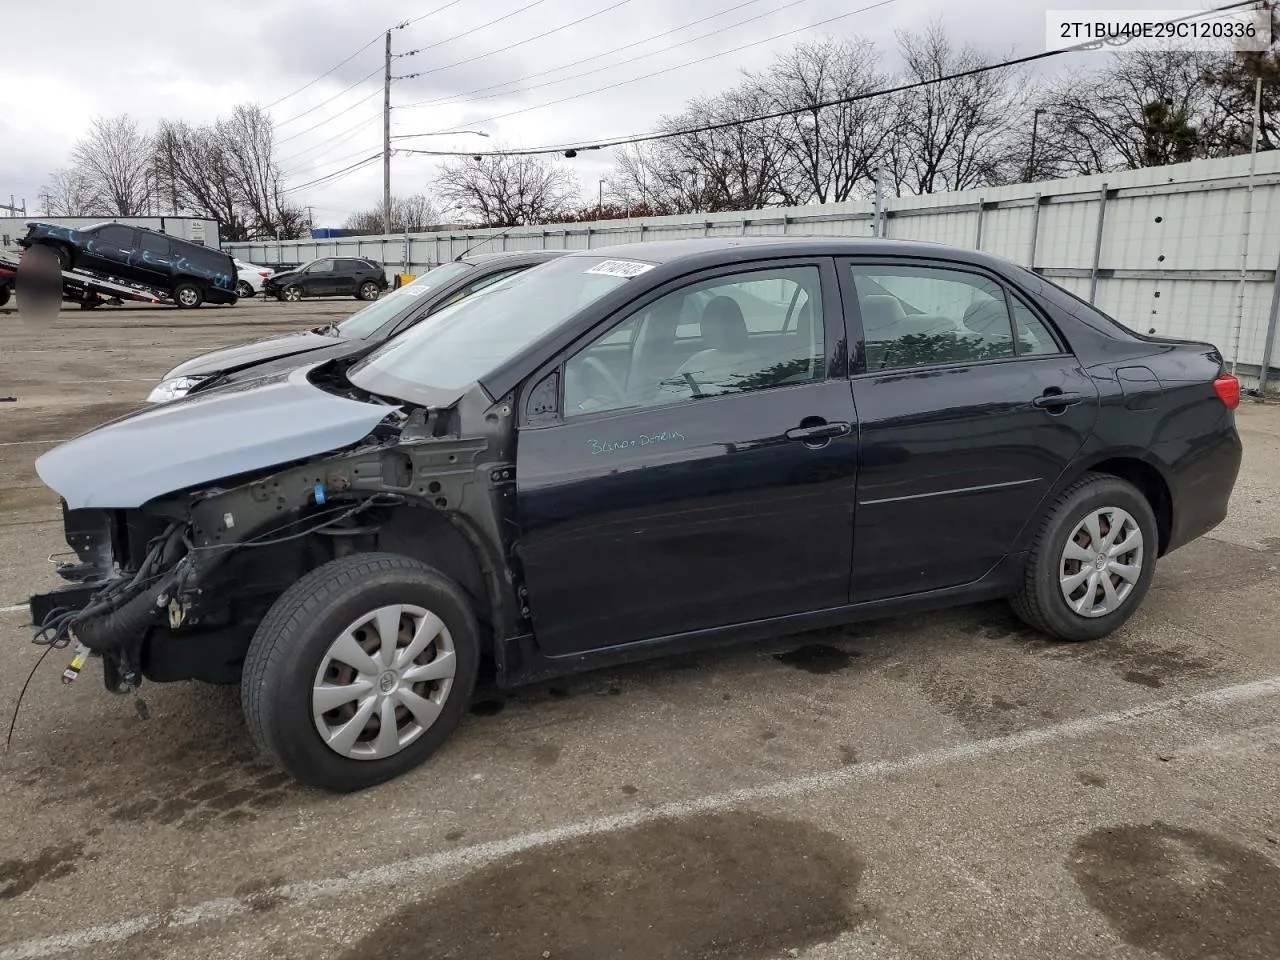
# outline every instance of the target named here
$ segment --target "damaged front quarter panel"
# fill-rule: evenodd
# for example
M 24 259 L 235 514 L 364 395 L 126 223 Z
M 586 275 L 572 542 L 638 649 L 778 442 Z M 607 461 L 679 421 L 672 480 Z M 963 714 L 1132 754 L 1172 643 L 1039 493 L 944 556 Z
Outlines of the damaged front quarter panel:
M 105 425 L 50 450 L 35 461 L 40 479 L 64 499 L 69 509 L 98 508 L 131 509 L 178 490 L 315 456 L 359 442 L 397 407 L 350 399 L 318 388 L 307 379 L 315 366 L 304 366 L 270 379 L 224 388 L 147 409 Z

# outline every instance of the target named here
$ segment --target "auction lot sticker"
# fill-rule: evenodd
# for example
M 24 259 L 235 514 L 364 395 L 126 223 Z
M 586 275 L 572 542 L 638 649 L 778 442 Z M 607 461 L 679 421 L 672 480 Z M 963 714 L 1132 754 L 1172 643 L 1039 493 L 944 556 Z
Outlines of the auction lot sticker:
M 587 274 L 594 274 L 628 278 L 636 276 L 653 268 L 652 264 L 637 261 L 619 260 L 606 260 L 584 271 Z
M 1269 50 L 1272 40 L 1270 12 L 1262 8 L 1208 11 L 1194 8 L 1175 9 L 1104 9 L 1046 10 L 1046 50 L 1062 50 L 1084 46 L 1090 48 L 1106 47 L 1121 51 L 1200 51 L 1222 53 Z

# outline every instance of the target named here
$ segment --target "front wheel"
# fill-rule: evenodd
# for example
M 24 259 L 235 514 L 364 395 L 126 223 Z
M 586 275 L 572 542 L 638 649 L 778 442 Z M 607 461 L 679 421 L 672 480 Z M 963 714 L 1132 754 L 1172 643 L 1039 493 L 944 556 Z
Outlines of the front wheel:
M 365 301 L 372 301 L 378 299 L 380 291 L 378 285 L 371 281 L 366 281 L 359 287 L 358 298 Z
M 296 285 L 290 285 L 283 290 L 280 295 L 281 300 L 289 302 L 298 302 L 302 297 L 302 290 L 300 286 Z
M 1064 490 L 1040 524 L 1029 555 L 1022 586 L 1011 602 L 1016 615 L 1030 626 L 1063 641 L 1086 641 L 1103 637 L 1123 625 L 1138 608 L 1151 584 L 1158 548 L 1158 530 L 1152 506 L 1135 486 L 1112 475 L 1088 474 Z
M 260 747 L 300 782 L 337 792 L 360 790 L 395 777 L 424 762 L 447 739 L 466 709 L 478 673 L 480 646 L 476 617 L 461 588 L 433 568 L 399 554 L 373 553 L 345 557 L 328 562 L 299 580 L 276 601 L 256 631 L 247 653 L 242 678 L 242 701 L 249 730 Z

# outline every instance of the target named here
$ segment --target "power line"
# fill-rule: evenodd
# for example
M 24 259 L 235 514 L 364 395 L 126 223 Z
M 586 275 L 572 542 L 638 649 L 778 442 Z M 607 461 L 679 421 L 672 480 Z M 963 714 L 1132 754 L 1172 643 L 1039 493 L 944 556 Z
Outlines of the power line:
M 450 37 L 419 48 L 396 55 L 400 57 L 407 57 L 457 40 L 515 16 L 527 10 L 547 2 L 547 0 L 534 0 L 523 7 L 504 15 Z
M 366 166 L 371 163 L 383 159 L 380 151 L 366 157 L 362 160 L 336 171 L 316 179 L 281 190 L 281 194 L 290 194 L 306 188 L 319 185 L 340 178 Z
M 509 44 L 504 47 L 427 70 L 405 75 L 414 78 L 423 77 L 458 66 L 474 62 L 496 54 L 501 53 L 532 42 L 577 25 L 632 2 L 632 0 L 619 0 L 610 6 L 534 36 Z M 399 56 L 410 56 L 419 51 L 413 51 Z
M 706 124 L 670 131 L 629 136 L 605 141 L 547 147 L 506 150 L 474 151 L 438 151 L 401 148 L 401 153 L 447 157 L 526 156 L 556 154 L 605 149 L 708 132 L 781 118 L 884 96 L 993 71 L 1005 69 L 1088 49 L 1098 49 L 1105 45 L 1099 40 L 1025 56 L 969 69 L 955 73 L 786 109 L 749 117 Z M 1197 19 L 1233 9 L 1259 4 L 1260 0 L 1240 0 L 1234 3 L 1189 15 L 1170 22 Z
M 463 1 L 461 0 L 452 0 L 444 5 L 419 16 L 402 22 L 391 29 L 403 29 L 424 19 L 433 15 L 444 11 Z M 380 33 L 377 39 L 381 39 L 384 33 Z
M 328 123 L 341 119 L 341 116 L 334 116 L 322 120 L 311 126 L 278 141 L 277 145 L 288 142 L 306 134 Z M 379 88 L 374 90 L 364 97 L 345 108 L 348 111 L 382 93 L 382 89 Z
M 373 121 L 381 117 L 382 112 L 380 108 L 376 113 L 367 115 L 355 124 L 330 138 L 326 143 L 319 147 L 313 147 L 297 151 L 296 153 L 282 158 L 278 161 L 282 165 L 290 163 L 297 159 L 311 155 L 319 156 L 338 144 L 349 141 L 354 135 Z
M 878 2 L 802 27 L 790 30 L 724 51 L 694 60 L 668 67 L 581 93 L 497 115 L 473 122 L 477 126 L 525 113 L 587 97 L 687 67 L 699 64 L 766 43 L 832 23 L 862 13 L 897 2 L 897 0 L 878 0 Z M 791 6 L 804 0 L 792 0 Z
M 383 33 L 379 32 L 374 38 L 336 65 L 294 91 L 264 106 L 263 110 L 268 110 L 272 107 L 300 93 L 331 74 L 339 68 L 347 63 L 382 38 Z
M 609 50 L 565 64 L 512 80 L 433 100 L 419 101 L 403 105 L 397 109 L 405 109 L 423 106 L 432 106 L 451 102 L 460 103 L 473 102 L 468 100 L 455 100 L 455 96 L 469 97 L 473 94 L 482 93 L 540 77 L 599 59 L 690 28 L 760 2 L 762 0 L 745 0 L 717 13 L 709 15 L 685 24 Z M 750 20 L 720 28 L 727 31 Z M 666 47 L 654 52 L 663 52 L 673 47 Z
M 384 67 L 380 66 L 327 99 L 292 117 L 277 123 L 277 127 L 285 126 L 312 113 L 349 92 L 382 71 Z

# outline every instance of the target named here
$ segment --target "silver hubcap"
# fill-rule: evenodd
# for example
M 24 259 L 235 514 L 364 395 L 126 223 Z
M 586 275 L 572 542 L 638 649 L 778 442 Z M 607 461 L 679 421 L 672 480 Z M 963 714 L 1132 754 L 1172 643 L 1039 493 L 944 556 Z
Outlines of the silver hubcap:
M 195 303 L 196 299 L 196 294 L 193 290 L 185 289 L 180 294 L 180 300 L 183 305 L 189 306 Z
M 285 292 L 286 300 L 297 301 L 300 297 L 300 292 L 296 287 L 290 287 Z
M 1144 555 L 1143 535 L 1135 519 L 1125 509 L 1105 507 L 1093 511 L 1081 520 L 1072 533 L 1062 553 L 1059 576 L 1062 593 L 1069 607 L 1079 615 L 1092 618 L 1104 616 L 1118 609 L 1131 594 L 1141 575 Z
M 382 759 L 398 753 L 421 736 L 437 719 L 450 693 L 456 670 L 456 652 L 449 632 L 438 616 L 418 606 L 393 605 L 378 608 L 349 625 L 327 650 L 315 675 L 312 697 L 313 717 L 319 734 L 330 749 L 344 757 L 361 760 Z

